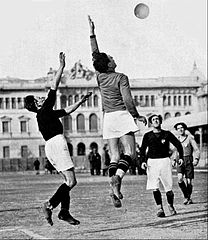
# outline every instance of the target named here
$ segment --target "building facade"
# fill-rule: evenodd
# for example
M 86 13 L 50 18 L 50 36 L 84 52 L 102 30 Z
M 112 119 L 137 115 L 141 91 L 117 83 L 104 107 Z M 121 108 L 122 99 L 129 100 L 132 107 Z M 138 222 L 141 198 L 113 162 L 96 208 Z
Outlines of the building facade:
M 29 158 L 45 158 L 45 153 L 44 149 L 45 143 L 41 135 L 38 130 L 35 113 L 30 112 L 24 109 L 24 99 L 26 95 L 31 94 L 42 97 L 46 97 L 50 85 L 50 81 L 56 72 L 51 68 L 46 77 L 33 80 L 27 80 L 7 78 L 0 79 L 0 159 Z M 100 94 L 94 73 L 83 68 L 79 61 L 71 71 L 65 71 L 62 77 L 61 83 L 57 93 L 56 109 L 63 108 L 76 102 L 87 92 L 92 92 L 92 96 L 84 103 L 72 114 L 61 119 L 64 127 L 64 134 L 67 140 L 70 152 L 74 159 L 81 157 L 83 159 L 94 145 L 101 154 L 104 143 L 102 136 L 102 107 Z M 202 92 L 204 91 L 206 79 L 200 74 L 195 63 L 193 69 L 189 76 L 181 77 L 163 77 L 147 79 L 129 79 L 133 97 L 139 113 L 147 117 L 154 113 L 160 113 L 165 120 L 172 117 L 176 117 L 194 113 L 205 110 L 207 103 Z M 143 134 L 148 128 L 141 125 L 141 130 L 136 133 L 136 141 L 140 144 Z M 203 110 L 202 103 L 199 101 L 203 101 Z

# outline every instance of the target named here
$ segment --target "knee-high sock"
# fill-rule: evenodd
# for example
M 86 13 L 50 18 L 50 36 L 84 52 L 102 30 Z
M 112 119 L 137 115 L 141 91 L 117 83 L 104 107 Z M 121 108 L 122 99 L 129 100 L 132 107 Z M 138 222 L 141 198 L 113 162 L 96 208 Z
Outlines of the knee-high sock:
M 65 183 L 61 185 L 57 190 L 54 195 L 50 198 L 49 202 L 52 207 L 55 208 L 58 206 L 61 201 L 65 198 L 68 199 L 66 198 L 67 194 L 69 199 L 69 186 L 68 188 L 67 183 L 66 185 Z
M 61 202 L 61 210 L 64 210 L 68 211 L 70 206 L 70 192 L 68 187 L 68 193 L 66 190 L 62 197 Z
M 156 203 L 157 205 L 161 205 L 162 207 L 162 199 L 161 192 L 158 190 L 154 191 L 153 190 L 153 195 Z
M 167 200 L 168 204 L 172 206 L 173 206 L 174 198 L 174 194 L 172 190 L 167 192 L 166 191 Z
M 188 189 L 184 181 L 180 182 L 178 182 L 178 184 L 184 196 L 184 198 L 188 198 L 189 197 L 188 190 Z
M 111 177 L 115 175 L 118 167 L 118 164 L 116 162 L 112 162 L 109 164 L 108 171 L 109 177 Z
M 130 156 L 126 155 L 123 155 L 122 159 L 120 159 L 118 165 L 118 169 L 124 170 L 122 171 L 125 173 L 126 173 L 132 160 Z
M 188 192 L 187 190 L 188 194 L 188 198 L 190 198 L 192 193 L 193 188 L 192 184 L 187 183 L 189 184 L 187 184 L 187 188 Z

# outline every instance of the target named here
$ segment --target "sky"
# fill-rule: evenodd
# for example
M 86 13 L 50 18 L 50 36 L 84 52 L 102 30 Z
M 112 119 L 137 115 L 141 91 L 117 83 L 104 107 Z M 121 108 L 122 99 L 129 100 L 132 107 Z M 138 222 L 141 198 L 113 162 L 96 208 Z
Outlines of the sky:
M 0 0 L 0 78 L 11 77 L 26 79 L 35 79 L 41 77 L 45 77 L 50 67 L 57 69 L 59 65 L 58 55 L 61 50 L 66 53 L 66 70 L 71 69 L 76 61 L 80 60 L 83 65 L 92 70 L 93 70 L 89 37 L 89 28 L 87 16 L 90 15 L 95 24 L 95 30 L 100 50 L 109 54 L 113 57 L 117 64 L 117 71 L 125 73 L 130 78 L 152 78 L 171 76 L 188 76 L 193 68 L 194 60 L 201 72 L 206 76 L 207 70 L 207 0 L 145 0 L 141 1 L 135 0 Z M 149 16 L 145 19 L 139 19 L 134 14 L 134 7 L 141 2 L 148 4 L 150 11 Z

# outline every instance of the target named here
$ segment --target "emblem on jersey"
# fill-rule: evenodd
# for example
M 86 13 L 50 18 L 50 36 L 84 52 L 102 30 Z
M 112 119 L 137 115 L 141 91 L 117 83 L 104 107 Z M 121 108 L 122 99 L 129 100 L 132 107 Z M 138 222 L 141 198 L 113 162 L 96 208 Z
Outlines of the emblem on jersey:
M 161 139 L 162 144 L 166 143 L 165 142 L 165 139 Z

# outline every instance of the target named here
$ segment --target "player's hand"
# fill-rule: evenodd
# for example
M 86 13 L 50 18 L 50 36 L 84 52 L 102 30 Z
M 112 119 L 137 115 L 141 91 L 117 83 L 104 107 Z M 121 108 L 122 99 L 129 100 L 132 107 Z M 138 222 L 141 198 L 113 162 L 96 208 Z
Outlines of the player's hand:
M 62 52 L 61 51 L 59 55 L 60 67 L 63 67 L 64 69 L 65 65 L 65 54 Z
M 84 103 L 92 94 L 92 92 L 88 92 L 87 94 L 82 97 L 81 102 Z
M 88 14 L 88 18 L 90 29 L 90 35 L 94 35 L 95 34 L 94 29 L 95 31 L 95 27 L 94 23 L 89 15 Z
M 199 161 L 200 160 L 196 158 L 195 160 L 194 158 L 193 165 L 193 166 L 197 166 Z
M 144 162 L 141 164 L 141 168 L 144 170 L 148 169 L 147 168 L 147 164 L 148 163 Z
M 183 159 L 179 159 L 177 163 L 178 163 L 178 166 L 181 166 L 183 163 Z
M 140 116 L 136 119 L 139 119 L 137 120 L 143 123 L 144 123 L 145 127 L 147 125 L 147 121 L 145 117 L 144 116 Z

